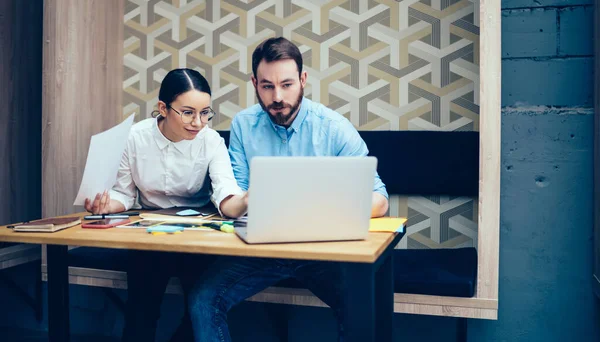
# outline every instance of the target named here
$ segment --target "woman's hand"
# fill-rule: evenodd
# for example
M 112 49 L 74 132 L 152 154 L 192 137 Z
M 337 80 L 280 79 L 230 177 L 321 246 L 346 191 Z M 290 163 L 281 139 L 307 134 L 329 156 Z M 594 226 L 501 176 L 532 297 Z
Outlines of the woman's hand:
M 109 191 L 104 191 L 102 194 L 98 193 L 92 201 L 86 197 L 84 204 L 86 211 L 90 212 L 95 215 L 102 214 L 107 214 L 111 213 L 111 203 Z

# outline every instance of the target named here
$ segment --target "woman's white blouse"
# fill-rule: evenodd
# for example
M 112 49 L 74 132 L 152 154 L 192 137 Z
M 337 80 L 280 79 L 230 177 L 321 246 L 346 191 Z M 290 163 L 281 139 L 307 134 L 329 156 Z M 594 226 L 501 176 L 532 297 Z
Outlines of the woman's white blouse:
M 218 209 L 222 200 L 230 195 L 243 194 L 234 177 L 227 149 L 223 139 L 218 133 L 207 126 L 199 132 L 195 139 L 173 143 L 160 132 L 157 119 L 148 118 L 132 126 L 120 165 L 115 186 L 110 193 L 111 198 L 122 203 L 127 210 L 133 207 L 139 190 L 139 203 L 144 208 L 166 208 L 176 206 L 187 206 L 196 207 L 206 205 L 210 200 Z

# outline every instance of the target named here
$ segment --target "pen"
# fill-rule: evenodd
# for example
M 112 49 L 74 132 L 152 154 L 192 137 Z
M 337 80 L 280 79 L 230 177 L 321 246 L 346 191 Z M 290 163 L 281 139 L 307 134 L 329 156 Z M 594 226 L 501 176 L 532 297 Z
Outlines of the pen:
M 129 211 L 125 211 L 127 212 L 123 212 L 114 214 L 115 215 L 120 215 L 135 216 L 139 216 L 140 213 L 139 212 Z
M 234 221 L 232 220 L 220 221 L 218 220 L 214 221 L 210 221 L 210 220 L 205 224 L 223 225 L 221 224 L 230 225 L 234 225 Z
M 175 234 L 179 234 L 182 232 L 180 231 L 177 231 L 173 232 L 151 232 L 152 235 L 160 235 Z
M 24 222 L 12 224 L 13 225 L 7 225 L 6 227 L 10 229 L 15 228 L 15 226 L 21 225 L 24 224 L 29 223 L 29 221 L 24 221 Z
M 201 226 L 211 228 L 215 230 L 222 231 L 228 233 L 233 233 L 234 231 L 234 226 L 228 223 L 224 223 L 218 224 L 220 223 L 210 222 L 212 223 L 206 223 Z
M 85 221 L 86 220 L 101 219 L 126 219 L 130 217 L 127 215 L 117 215 L 107 214 L 103 214 L 101 215 L 92 215 L 84 216 Z

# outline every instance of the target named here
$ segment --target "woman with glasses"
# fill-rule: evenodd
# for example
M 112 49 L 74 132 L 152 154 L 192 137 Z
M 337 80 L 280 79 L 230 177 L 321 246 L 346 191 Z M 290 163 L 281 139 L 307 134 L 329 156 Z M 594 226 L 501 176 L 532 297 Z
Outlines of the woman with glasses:
M 230 217 L 240 217 L 247 211 L 247 196 L 238 186 L 234 177 L 227 149 L 222 137 L 207 125 L 215 113 L 210 107 L 211 91 L 208 82 L 199 72 L 189 69 L 176 69 L 169 72 L 162 81 L 158 98 L 158 110 L 153 113 L 152 117 L 138 122 L 132 127 L 119 169 L 115 186 L 92 199 L 85 199 L 85 209 L 95 214 L 106 214 L 130 210 L 138 197 L 141 208 L 200 207 L 212 202 L 222 215 Z M 186 296 L 192 281 L 213 259 L 209 256 L 129 250 L 128 294 L 123 341 L 154 341 L 157 321 L 160 315 L 160 305 L 170 276 L 179 276 Z M 191 324 L 186 312 L 184 319 L 173 339 L 179 341 L 192 341 Z

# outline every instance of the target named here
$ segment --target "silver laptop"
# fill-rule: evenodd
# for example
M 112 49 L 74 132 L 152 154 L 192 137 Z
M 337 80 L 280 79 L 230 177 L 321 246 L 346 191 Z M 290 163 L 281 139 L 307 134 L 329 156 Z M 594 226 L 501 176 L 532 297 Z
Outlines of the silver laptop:
M 372 195 L 377 162 L 376 157 L 255 157 L 251 160 L 250 171 L 248 217 L 246 227 L 236 227 L 236 232 L 246 243 L 270 243 L 293 242 L 349 240 L 358 240 L 367 238 L 372 202 Z

